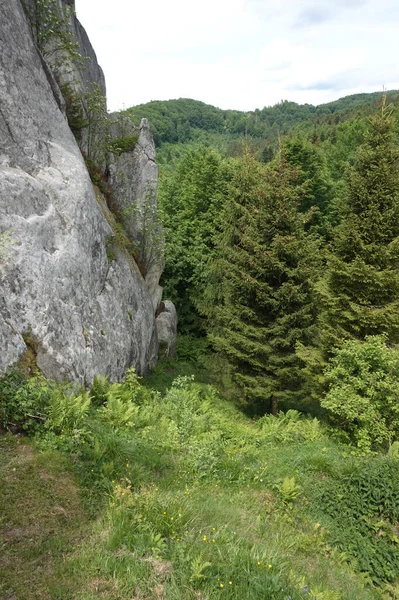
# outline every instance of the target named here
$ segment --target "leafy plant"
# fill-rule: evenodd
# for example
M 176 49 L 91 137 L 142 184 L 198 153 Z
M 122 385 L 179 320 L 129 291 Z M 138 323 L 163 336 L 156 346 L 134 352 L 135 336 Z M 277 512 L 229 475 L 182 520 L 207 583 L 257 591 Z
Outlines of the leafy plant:
M 399 434 L 399 349 L 387 346 L 385 336 L 368 336 L 365 342 L 347 341 L 342 348 L 336 351 L 326 371 L 326 378 L 329 384 L 329 391 L 321 402 L 322 406 L 331 412 L 337 424 L 347 431 L 353 440 L 361 450 L 368 451 L 372 448 L 387 448 Z
M 82 428 L 88 413 L 91 401 L 89 392 L 82 391 L 77 393 L 62 387 L 54 390 L 49 405 L 47 415 L 46 428 L 58 434 L 71 435 L 73 431 Z
M 107 394 L 109 390 L 111 385 L 108 380 L 106 376 L 100 375 L 96 375 L 93 380 L 93 383 L 90 391 L 93 404 L 100 406 L 106 402 L 107 398 Z
M 108 147 L 108 151 L 115 155 L 115 156 L 119 156 L 124 153 L 132 152 L 136 146 L 139 137 L 137 133 L 132 135 L 127 135 L 110 141 Z
M 53 385 L 40 376 L 28 378 L 18 371 L 11 371 L 0 379 L 0 424 L 3 429 L 18 432 L 32 433 L 42 428 L 43 424 L 46 419 L 47 410 L 52 395 Z
M 275 488 L 278 492 L 284 504 L 290 504 L 296 500 L 301 494 L 301 490 L 300 486 L 296 482 L 295 477 L 290 477 L 286 476 L 281 483 L 275 485 Z
M 135 418 L 139 409 L 132 401 L 132 394 L 129 386 L 122 384 L 113 384 L 108 390 L 106 394 L 106 401 L 103 407 L 100 408 L 100 414 L 102 418 L 116 428 L 130 428 L 133 426 Z
M 70 25 L 70 20 L 73 14 L 73 10 L 72 6 L 61 5 L 55 0 L 32 0 L 30 3 L 28 0 L 24 3 L 24 7 L 29 19 L 31 25 L 33 36 L 38 48 L 47 61 L 49 61 L 53 68 L 63 66 L 64 69 L 73 63 L 77 64 L 81 64 L 83 60 L 79 50 L 79 44 L 74 41 Z

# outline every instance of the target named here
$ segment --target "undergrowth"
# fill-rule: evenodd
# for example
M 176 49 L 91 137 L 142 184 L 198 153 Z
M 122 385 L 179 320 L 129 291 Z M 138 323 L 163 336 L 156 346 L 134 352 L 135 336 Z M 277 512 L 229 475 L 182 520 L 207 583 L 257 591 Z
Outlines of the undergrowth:
M 306 419 L 296 411 L 252 421 L 219 397 L 213 386 L 194 382 L 192 376 L 178 376 L 164 393 L 143 386 L 132 370 L 120 384 L 109 384 L 104 377 L 96 378 L 90 393 L 38 379 L 18 379 L 12 374 L 0 383 L 3 428 L 30 434 L 39 456 L 54 452 L 65 457 L 81 488 L 83 501 L 93 520 L 90 531 L 81 542 L 62 554 L 63 560 L 56 565 L 58 585 L 49 597 L 61 600 L 105 598 L 114 599 L 202 599 L 345 600 L 398 598 L 399 461 L 397 457 L 372 454 L 363 457 L 354 447 L 336 442 L 326 427 L 316 419 Z M 38 597 L 33 588 L 24 594 L 27 599 Z M 30 416 L 24 415 L 23 401 Z

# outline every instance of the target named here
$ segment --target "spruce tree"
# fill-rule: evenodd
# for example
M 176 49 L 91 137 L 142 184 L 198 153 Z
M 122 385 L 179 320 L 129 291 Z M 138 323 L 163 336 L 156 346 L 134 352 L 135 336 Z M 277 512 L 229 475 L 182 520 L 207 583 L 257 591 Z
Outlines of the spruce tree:
M 325 308 L 323 327 L 324 347 L 327 351 L 334 346 L 340 346 L 343 339 L 354 338 L 364 340 L 367 335 L 386 334 L 390 342 L 398 343 L 399 339 L 399 149 L 395 142 L 395 121 L 392 108 L 386 105 L 384 97 L 380 111 L 372 118 L 363 143 L 359 148 L 354 164 L 348 172 L 346 195 L 341 202 L 341 224 L 337 227 L 327 262 L 327 275 L 319 284 L 319 293 Z
M 159 200 L 164 220 L 166 236 L 166 264 L 162 281 L 165 288 L 165 293 L 176 305 L 179 316 L 179 331 L 185 333 L 203 334 L 201 320 L 196 307 L 197 300 L 202 294 L 204 286 L 203 276 L 206 262 L 212 254 L 214 243 L 213 239 L 224 196 L 225 168 L 223 158 L 211 148 L 201 146 L 187 151 L 174 172 L 163 177 L 160 187 Z
M 296 183 L 297 175 L 283 160 L 271 168 L 260 164 L 246 152 L 232 180 L 230 195 L 222 216 L 223 230 L 218 237 L 217 246 L 218 258 L 213 263 L 209 280 L 207 309 L 209 338 L 216 350 L 223 353 L 233 368 L 235 381 L 242 390 L 247 402 L 256 406 L 257 410 L 276 412 L 280 399 L 295 405 L 302 399 L 302 362 L 296 357 L 295 348 L 298 341 L 308 343 L 312 337 L 315 318 L 311 287 L 313 268 L 311 255 L 315 255 L 313 244 L 304 232 L 304 215 L 298 212 L 302 190 Z

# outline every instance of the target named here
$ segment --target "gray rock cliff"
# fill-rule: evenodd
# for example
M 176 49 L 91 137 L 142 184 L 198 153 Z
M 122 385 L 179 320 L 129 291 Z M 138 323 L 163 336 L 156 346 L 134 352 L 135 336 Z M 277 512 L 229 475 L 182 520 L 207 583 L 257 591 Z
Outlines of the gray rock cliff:
M 140 126 L 137 130 L 133 131 L 139 137 L 134 150 L 130 152 L 125 152 L 114 158 L 110 168 L 110 179 L 113 191 L 117 199 L 124 217 L 124 225 L 126 232 L 137 248 L 138 258 L 144 274 L 147 288 L 151 296 L 155 312 L 160 302 L 162 295 L 162 288 L 158 285 L 164 267 L 163 250 L 164 237 L 162 228 L 157 219 L 157 197 L 158 169 L 155 159 L 155 145 L 146 119 L 142 119 Z
M 118 251 L 116 259 L 108 262 L 105 243 L 113 233 L 95 196 L 92 185 L 77 145 L 55 98 L 41 59 L 33 43 L 30 30 L 20 0 L 3 0 L 0 4 L 0 373 L 4 371 L 17 360 L 26 349 L 27 339 L 34 339 L 37 353 L 37 363 L 45 375 L 58 379 L 66 378 L 89 383 L 97 372 L 107 375 L 112 379 L 120 379 L 131 364 L 141 373 L 145 372 L 155 363 L 157 354 L 157 337 L 152 299 L 147 286 L 137 266 L 122 250 Z

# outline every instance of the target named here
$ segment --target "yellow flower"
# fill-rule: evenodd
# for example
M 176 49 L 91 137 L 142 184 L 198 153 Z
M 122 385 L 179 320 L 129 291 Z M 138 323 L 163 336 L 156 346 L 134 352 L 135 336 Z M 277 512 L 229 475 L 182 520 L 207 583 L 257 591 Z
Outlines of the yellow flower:
M 232 581 L 227 582 L 230 584 L 228 585 L 232 585 Z
M 224 586 L 224 584 L 222 583 L 220 583 L 220 587 L 223 588 Z
M 205 534 L 203 537 L 203 541 L 207 541 L 207 537 Z
M 259 567 L 261 564 L 262 563 L 258 561 L 257 563 Z
M 268 567 L 269 569 L 272 568 L 272 564 L 268 564 Z

